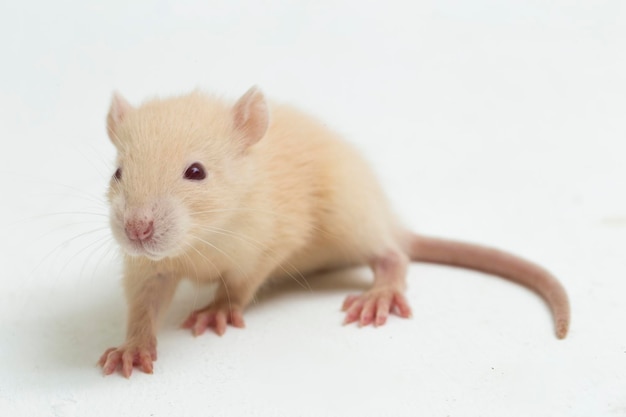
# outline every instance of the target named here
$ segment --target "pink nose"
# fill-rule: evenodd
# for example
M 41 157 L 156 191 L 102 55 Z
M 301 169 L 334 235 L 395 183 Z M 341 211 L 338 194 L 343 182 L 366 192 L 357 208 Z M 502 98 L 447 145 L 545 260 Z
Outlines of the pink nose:
M 132 220 L 126 222 L 125 227 L 125 231 L 128 238 L 133 241 L 144 241 L 149 239 L 153 235 L 154 231 L 154 225 L 152 220 Z

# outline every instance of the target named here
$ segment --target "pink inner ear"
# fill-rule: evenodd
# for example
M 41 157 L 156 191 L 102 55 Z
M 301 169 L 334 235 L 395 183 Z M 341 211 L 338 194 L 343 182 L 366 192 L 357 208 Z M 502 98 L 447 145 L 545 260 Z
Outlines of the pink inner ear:
M 258 88 L 252 87 L 238 100 L 233 109 L 233 120 L 235 129 L 242 133 L 244 137 L 246 147 L 250 146 L 259 141 L 266 133 L 269 123 L 269 110 L 263 94 Z
M 110 138 L 115 144 L 118 140 L 116 133 L 118 127 L 132 107 L 125 98 L 118 93 L 114 92 L 109 111 L 107 118 L 107 130 Z

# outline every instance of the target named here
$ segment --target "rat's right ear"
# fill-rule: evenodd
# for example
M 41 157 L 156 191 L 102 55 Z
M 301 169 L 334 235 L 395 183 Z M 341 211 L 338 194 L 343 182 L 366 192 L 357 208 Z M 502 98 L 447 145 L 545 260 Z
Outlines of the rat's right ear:
M 233 115 L 234 127 L 242 136 L 245 148 L 249 147 L 259 141 L 265 134 L 269 125 L 269 109 L 263 94 L 258 87 L 253 86 L 237 101 L 233 109 Z
M 107 132 L 111 141 L 116 145 L 119 141 L 117 134 L 117 129 L 128 113 L 132 108 L 128 101 L 117 92 L 114 91 L 107 119 Z

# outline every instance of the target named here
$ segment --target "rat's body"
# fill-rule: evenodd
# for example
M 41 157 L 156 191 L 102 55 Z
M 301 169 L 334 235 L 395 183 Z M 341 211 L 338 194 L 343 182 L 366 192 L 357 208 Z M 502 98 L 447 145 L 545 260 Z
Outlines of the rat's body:
M 390 310 L 408 318 L 410 309 L 403 295 L 406 269 L 410 259 L 468 267 L 503 276 L 530 287 L 546 299 L 553 311 L 559 337 L 565 337 L 569 320 L 567 296 L 557 280 L 540 267 L 498 250 L 418 236 L 404 229 L 393 214 L 373 173 L 355 150 L 321 124 L 291 107 L 276 105 L 270 111 L 261 92 L 253 88 L 234 105 L 196 93 L 179 98 L 149 102 L 135 110 L 119 96 L 114 97 L 108 119 L 109 134 L 118 151 L 119 168 L 110 186 L 112 232 L 126 253 L 124 282 L 129 305 L 128 337 L 124 346 L 107 350 L 100 361 L 105 373 L 112 373 L 121 364 L 124 375 L 129 376 L 134 364 L 151 373 L 156 354 L 156 325 L 159 316 L 168 305 L 181 278 L 219 284 L 214 302 L 190 315 L 184 325 L 198 335 L 210 327 L 222 335 L 228 323 L 243 328 L 243 310 L 263 283 L 272 278 L 290 277 L 297 280 L 316 270 L 370 264 L 375 276 L 373 288 L 360 296 L 349 296 L 345 301 L 346 323 L 384 325 Z

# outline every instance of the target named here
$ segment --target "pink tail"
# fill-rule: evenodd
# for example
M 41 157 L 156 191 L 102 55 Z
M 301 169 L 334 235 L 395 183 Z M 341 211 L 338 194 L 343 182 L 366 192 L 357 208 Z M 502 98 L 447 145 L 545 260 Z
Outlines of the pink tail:
M 570 310 L 568 298 L 564 288 L 552 274 L 540 266 L 516 256 L 497 249 L 471 244 L 436 238 L 414 235 L 411 242 L 410 255 L 413 261 L 442 264 L 472 269 L 505 278 L 527 287 L 540 295 L 551 308 L 555 324 L 556 336 L 560 339 L 564 338 L 568 331 L 570 320 Z

